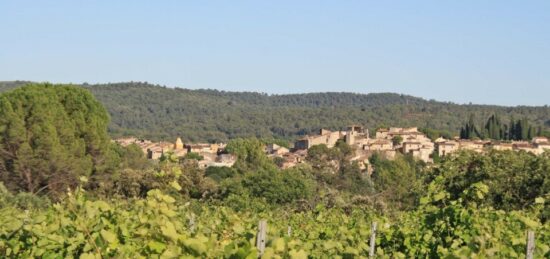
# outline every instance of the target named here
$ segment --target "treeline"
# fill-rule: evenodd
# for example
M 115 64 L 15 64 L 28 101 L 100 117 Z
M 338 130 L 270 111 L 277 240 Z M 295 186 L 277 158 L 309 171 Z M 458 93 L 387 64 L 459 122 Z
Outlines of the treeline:
M 481 139 L 506 140 L 530 140 L 537 136 L 548 136 L 548 132 L 545 132 L 541 126 L 536 127 L 531 124 L 527 118 L 524 118 L 516 121 L 512 116 L 508 123 L 503 122 L 498 115 L 494 115 L 490 116 L 484 126 L 485 127 L 478 128 L 474 120 L 474 115 L 471 115 L 469 121 L 461 128 L 460 137 L 464 139 L 472 139 L 476 138 Z
M 421 128 L 432 136 L 457 136 L 463 124 L 463 118 L 468 118 L 469 114 L 475 113 L 478 118 L 487 118 L 493 114 L 499 114 L 506 117 L 526 118 L 534 128 L 542 127 L 542 133 L 549 135 L 548 130 L 550 126 L 550 108 L 521 106 L 517 107 L 508 107 L 485 105 L 464 105 L 426 100 L 410 96 L 388 93 L 378 94 L 322 93 L 280 95 L 271 95 L 249 92 L 231 92 L 212 90 L 193 90 L 177 88 L 171 88 L 145 83 L 130 82 L 124 83 L 93 85 L 84 84 L 83 87 L 91 91 L 94 95 L 106 108 L 110 115 L 109 134 L 113 137 L 132 135 L 154 140 L 172 140 L 178 135 L 186 141 L 226 142 L 230 139 L 248 137 L 283 139 L 293 141 L 296 137 L 317 132 L 321 128 L 340 130 L 351 124 L 360 124 L 372 130 L 382 126 L 391 126 L 402 127 L 415 126 Z M 28 82 L 0 82 L 0 92 L 26 84 Z M 475 125 L 486 122 L 480 120 Z

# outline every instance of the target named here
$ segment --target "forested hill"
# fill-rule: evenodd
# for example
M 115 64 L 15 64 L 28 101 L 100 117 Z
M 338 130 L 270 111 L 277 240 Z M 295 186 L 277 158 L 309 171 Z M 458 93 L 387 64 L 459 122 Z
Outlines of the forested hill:
M 93 93 L 107 108 L 111 116 L 110 132 L 114 136 L 132 135 L 159 140 L 161 139 L 172 140 L 179 135 L 186 141 L 226 141 L 230 138 L 255 136 L 268 138 L 272 137 L 290 139 L 316 131 L 320 128 L 339 129 L 351 124 L 361 124 L 373 129 L 380 126 L 415 126 L 443 131 L 457 136 L 461 126 L 468 118 L 470 114 L 474 114 L 480 125 L 493 113 L 499 114 L 501 118 L 527 118 L 534 124 L 548 129 L 550 125 L 550 107 L 512 107 L 477 105 L 461 105 L 450 103 L 430 101 L 415 97 L 389 93 L 367 94 L 341 93 L 318 93 L 279 95 L 272 95 L 250 92 L 229 92 L 213 90 L 193 90 L 177 88 L 171 88 L 143 83 L 123 83 L 92 85 L 82 85 Z M 5 91 L 25 84 L 27 82 L 0 82 L 0 91 Z

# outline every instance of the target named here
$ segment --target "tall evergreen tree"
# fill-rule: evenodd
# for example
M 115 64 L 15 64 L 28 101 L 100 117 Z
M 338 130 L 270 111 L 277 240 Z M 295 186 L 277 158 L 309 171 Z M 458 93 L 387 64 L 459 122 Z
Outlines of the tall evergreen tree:
M 520 125 L 519 129 L 520 137 L 519 135 L 519 140 L 528 140 L 529 138 L 529 129 L 530 127 L 528 122 L 526 118 L 522 118 L 519 123 Z
M 488 138 L 498 140 L 506 139 L 508 134 L 507 126 L 501 122 L 500 118 L 496 115 L 492 115 L 488 120 L 485 127 L 488 133 Z
M 516 132 L 516 123 L 513 117 L 511 117 L 510 122 L 508 138 L 510 140 L 516 140 L 517 133 Z
M 89 91 L 79 87 L 45 84 L 32 84 L 0 95 L 0 132 L 0 181 L 4 181 L 9 189 L 20 191 L 58 193 L 65 192 L 67 187 L 73 187 L 77 184 L 79 176 L 89 176 L 95 173 L 99 173 L 107 169 L 106 163 L 110 145 L 107 130 L 109 119 L 107 112 L 100 103 L 96 101 Z
M 463 139 L 469 139 L 478 138 L 482 138 L 482 134 L 479 131 L 475 125 L 474 115 L 472 113 L 467 123 L 462 127 L 460 137 Z

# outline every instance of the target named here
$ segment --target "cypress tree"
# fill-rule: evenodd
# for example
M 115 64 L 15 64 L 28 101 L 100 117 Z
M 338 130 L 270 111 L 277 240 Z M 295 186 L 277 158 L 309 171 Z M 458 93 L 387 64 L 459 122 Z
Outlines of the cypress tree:
M 536 134 L 535 132 L 535 128 L 531 126 L 530 125 L 528 133 L 528 137 L 527 140 L 530 140 L 534 138 Z
M 511 117 L 510 122 L 508 138 L 510 140 L 516 140 L 516 123 L 513 117 Z
M 520 140 L 525 140 L 529 139 L 529 124 L 526 118 L 524 118 L 519 121 L 520 126 Z

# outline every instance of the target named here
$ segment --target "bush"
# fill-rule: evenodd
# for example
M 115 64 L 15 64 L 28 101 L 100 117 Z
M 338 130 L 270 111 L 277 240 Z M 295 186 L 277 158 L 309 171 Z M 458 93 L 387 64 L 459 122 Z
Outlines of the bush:
M 226 197 L 233 195 L 240 195 L 244 197 L 249 196 L 253 198 L 260 198 L 271 204 L 286 204 L 301 200 L 307 200 L 313 195 L 314 187 L 314 181 L 296 171 L 291 170 L 277 171 L 269 171 L 264 170 L 256 172 L 243 175 L 245 176 L 228 180 L 223 183 L 224 195 Z

